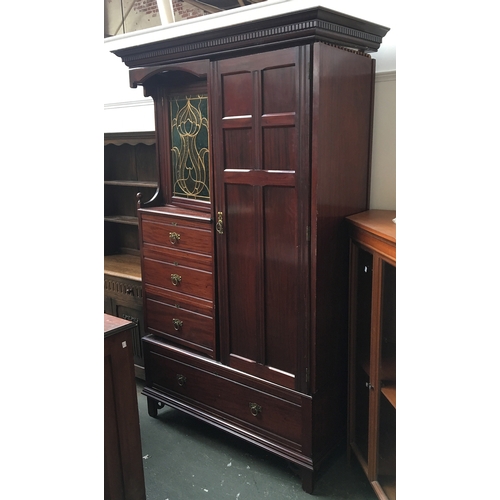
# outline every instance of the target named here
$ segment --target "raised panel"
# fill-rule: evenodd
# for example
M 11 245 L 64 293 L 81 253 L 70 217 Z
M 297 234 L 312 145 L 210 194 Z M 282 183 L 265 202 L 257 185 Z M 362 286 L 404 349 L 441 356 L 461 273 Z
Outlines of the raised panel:
M 280 170 L 295 171 L 297 168 L 297 151 L 296 130 L 292 127 L 265 127 L 262 132 L 263 160 L 263 169 L 268 170 Z
M 252 99 L 252 89 L 253 85 L 251 72 L 247 72 L 225 74 L 222 79 L 222 86 L 223 90 L 222 99 L 222 111 L 224 117 L 233 116 L 240 116 L 251 115 L 253 106 Z M 237 67 L 233 64 L 232 71 L 237 71 Z
M 296 107 L 296 91 L 295 86 L 296 68 L 292 65 L 281 67 L 270 67 L 262 71 L 262 110 L 263 114 L 280 113 L 294 111 Z
M 260 266 L 258 260 L 258 240 L 256 232 L 257 215 L 254 209 L 254 187 L 248 186 L 228 185 L 226 191 L 227 203 L 230 209 L 227 213 L 227 233 L 226 237 L 228 258 L 227 267 L 228 282 L 227 287 L 227 299 L 229 303 L 228 314 L 231 333 L 232 331 L 230 351 L 235 354 L 253 360 L 258 358 L 256 331 L 258 333 L 258 324 L 259 312 L 257 308 L 257 295 L 260 282 L 258 272 Z
M 254 168 L 255 162 L 254 143 L 252 129 L 239 128 L 237 129 L 224 129 L 223 134 L 225 160 L 226 169 L 245 169 L 250 170 Z
M 264 216 L 265 220 L 264 235 L 264 281 L 265 293 L 264 297 L 265 327 L 266 364 L 289 373 L 295 373 L 296 369 L 298 335 L 302 332 L 298 331 L 297 317 L 299 313 L 299 294 L 303 286 L 299 281 L 298 270 L 297 211 L 295 190 L 291 188 L 267 187 L 264 191 Z

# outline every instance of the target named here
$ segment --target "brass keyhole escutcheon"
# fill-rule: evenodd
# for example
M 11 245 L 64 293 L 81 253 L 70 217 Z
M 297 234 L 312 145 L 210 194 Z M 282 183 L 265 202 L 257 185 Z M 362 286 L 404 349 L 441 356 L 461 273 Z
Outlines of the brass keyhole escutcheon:
M 219 211 L 217 215 L 217 218 L 216 229 L 219 234 L 223 234 L 223 216 L 222 212 Z
M 255 403 L 250 402 L 249 405 L 251 413 L 254 417 L 257 417 L 259 413 L 263 412 L 262 411 L 262 407 L 259 405 Z
M 180 283 L 182 279 L 180 275 L 176 274 L 171 274 L 171 281 L 174 286 L 176 286 Z
M 183 322 L 179 319 L 174 318 L 172 321 L 174 326 L 174 329 L 177 331 L 179 331 L 183 324 Z
M 179 242 L 181 237 L 179 233 L 175 232 L 170 232 L 169 235 L 169 239 L 171 243 L 172 244 L 174 245 Z
M 176 376 L 177 382 L 179 386 L 184 386 L 187 380 L 185 376 L 181 374 L 177 374 Z

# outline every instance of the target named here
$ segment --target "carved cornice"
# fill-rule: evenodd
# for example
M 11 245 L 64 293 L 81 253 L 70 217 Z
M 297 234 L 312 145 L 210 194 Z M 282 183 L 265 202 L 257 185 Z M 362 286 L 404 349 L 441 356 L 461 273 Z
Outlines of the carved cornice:
M 196 33 L 175 38 L 170 38 L 146 44 L 114 50 L 113 53 L 120 57 L 129 68 L 196 59 L 202 57 L 219 56 L 229 52 L 233 55 L 258 49 L 262 50 L 266 44 L 275 48 L 281 46 L 322 41 L 358 50 L 362 52 L 374 52 L 378 50 L 383 37 L 390 29 L 320 7 L 311 9 L 288 15 L 284 15 Z

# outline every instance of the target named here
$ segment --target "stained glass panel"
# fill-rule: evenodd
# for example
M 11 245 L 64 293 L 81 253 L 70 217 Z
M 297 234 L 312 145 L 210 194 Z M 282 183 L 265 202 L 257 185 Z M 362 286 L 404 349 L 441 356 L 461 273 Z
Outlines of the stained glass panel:
M 210 201 L 209 182 L 210 178 L 209 171 L 209 135 L 208 112 L 208 101 L 206 95 L 189 95 L 180 97 L 171 97 L 170 102 L 171 130 L 171 145 L 173 196 L 195 200 Z

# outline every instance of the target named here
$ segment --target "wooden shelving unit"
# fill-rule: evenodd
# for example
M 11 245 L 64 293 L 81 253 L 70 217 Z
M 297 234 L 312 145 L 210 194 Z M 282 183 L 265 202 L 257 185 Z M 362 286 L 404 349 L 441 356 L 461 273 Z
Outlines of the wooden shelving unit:
M 349 453 L 353 453 L 361 464 L 378 498 L 382 500 L 395 500 L 396 496 L 396 324 L 396 228 L 394 211 L 371 210 L 347 218 L 350 226 L 350 302 L 349 325 Z
M 137 194 L 141 192 L 141 199 L 146 202 L 154 196 L 158 188 L 158 172 L 156 161 L 155 132 L 150 132 L 105 134 L 104 149 L 104 312 L 130 321 L 135 325 L 132 330 L 135 371 L 137 377 L 144 378 L 144 366 L 142 340 L 144 328 L 138 216 L 137 215 Z

